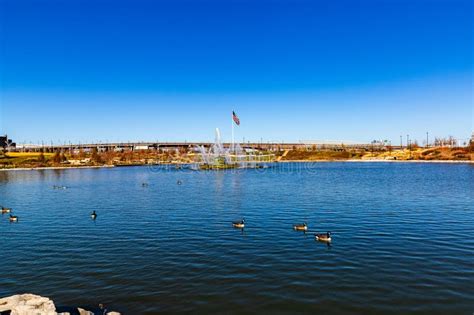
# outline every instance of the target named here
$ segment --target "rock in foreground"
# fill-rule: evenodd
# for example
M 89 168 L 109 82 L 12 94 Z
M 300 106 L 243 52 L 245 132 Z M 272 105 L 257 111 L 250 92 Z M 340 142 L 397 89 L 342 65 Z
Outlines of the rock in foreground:
M 54 304 L 50 299 L 36 295 L 32 294 L 23 294 L 17 295 L 0 299 L 0 312 L 10 311 L 12 315 L 57 315 L 56 308 Z
M 15 295 L 8 297 L 0 298 L 0 314 L 4 312 L 11 315 L 71 315 L 68 312 L 64 313 L 60 313 L 56 312 L 56 308 L 53 301 L 48 298 L 32 294 L 23 294 L 19 295 Z M 77 312 L 72 312 L 73 314 L 90 315 L 94 315 L 94 313 L 80 308 L 78 308 Z M 120 313 L 114 312 L 107 312 L 107 314 L 112 315 L 120 315 Z

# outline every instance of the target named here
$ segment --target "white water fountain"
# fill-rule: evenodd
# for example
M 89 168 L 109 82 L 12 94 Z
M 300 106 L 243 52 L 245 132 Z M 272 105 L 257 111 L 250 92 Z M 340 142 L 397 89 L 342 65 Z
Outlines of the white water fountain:
M 266 163 L 274 161 L 274 155 L 269 154 L 265 155 L 255 154 L 247 154 L 239 144 L 232 144 L 229 148 L 225 148 L 221 140 L 220 130 L 216 127 L 215 134 L 215 142 L 207 149 L 203 146 L 197 146 L 197 150 L 199 153 L 197 157 L 197 161 L 198 169 L 220 169 L 243 168 L 258 168 L 267 167 Z

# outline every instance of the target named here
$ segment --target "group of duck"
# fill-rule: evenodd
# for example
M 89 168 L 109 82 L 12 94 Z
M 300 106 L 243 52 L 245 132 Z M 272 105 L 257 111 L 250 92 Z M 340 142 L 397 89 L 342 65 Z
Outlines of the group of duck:
M 11 208 L 6 208 L 8 207 L 1 206 L 1 211 L 2 215 L 7 214 L 9 214 L 9 221 L 12 222 L 18 222 L 18 216 L 14 215 L 11 214 L 12 210 Z
M 330 243 L 332 239 L 331 238 L 331 231 L 326 233 L 319 233 L 315 234 L 315 239 L 318 241 Z M 18 216 L 11 214 L 12 210 L 13 209 L 1 206 L 1 211 L 2 215 L 9 214 L 9 222 L 18 222 Z M 296 224 L 292 226 L 295 231 L 301 231 L 306 233 L 308 229 L 307 223 L 306 222 L 302 224 Z M 241 220 L 232 222 L 232 227 L 239 229 L 244 229 L 245 225 L 245 220 L 243 219 Z M 97 216 L 96 211 L 93 211 L 90 215 L 92 220 L 96 220 Z
M 324 233 L 315 233 L 315 239 L 318 241 L 329 243 L 331 242 L 331 232 Z M 12 209 L 1 206 L 1 211 L 2 215 L 5 214 L 9 214 L 9 222 L 18 222 L 18 216 L 12 215 Z M 307 233 L 308 227 L 306 222 L 302 224 L 294 224 L 292 228 L 296 231 L 301 231 Z M 243 230 L 245 226 L 245 220 L 243 219 L 241 220 L 232 222 L 232 227 Z M 90 215 L 92 220 L 96 220 L 97 216 L 96 211 L 93 211 Z M 52 187 L 55 189 L 67 189 L 67 186 L 56 186 L 56 185 Z M 148 187 L 148 183 L 142 183 L 142 187 Z M 178 180 L 176 184 L 180 185 L 182 184 L 182 180 Z
M 324 233 L 317 233 L 315 234 L 315 238 L 317 241 L 329 243 L 331 242 L 331 232 L 328 232 Z M 293 225 L 293 229 L 296 231 L 301 231 L 306 233 L 308 229 L 307 223 L 306 222 L 302 224 L 297 224 Z M 232 222 L 232 226 L 235 228 L 243 230 L 245 226 L 245 220 L 243 219 L 241 220 Z M 94 210 L 90 215 L 90 216 L 92 220 L 96 220 L 97 216 L 97 212 Z
M 1 213 L 2 215 L 7 214 L 9 214 L 9 221 L 12 222 L 18 222 L 19 219 L 18 216 L 10 214 L 12 213 L 12 208 L 8 208 L 3 206 L 1 206 Z M 94 221 L 97 217 L 97 215 L 96 211 L 93 211 L 90 216 Z
M 328 232 L 324 233 L 317 233 L 315 234 L 315 238 L 316 240 L 321 242 L 330 243 L 332 239 L 331 238 L 331 232 Z M 306 222 L 302 224 L 294 224 L 292 228 L 296 231 L 301 231 L 306 233 L 308 231 L 308 227 Z M 233 227 L 239 229 L 244 229 L 245 225 L 245 220 L 243 219 L 241 220 L 232 222 Z
M 55 185 L 54 184 L 53 189 L 63 189 L 64 190 L 70 188 L 67 186 L 61 186 Z
M 146 182 L 144 182 L 140 185 L 143 187 L 149 187 L 149 184 Z M 177 180 L 177 185 L 182 185 L 183 183 L 181 180 Z

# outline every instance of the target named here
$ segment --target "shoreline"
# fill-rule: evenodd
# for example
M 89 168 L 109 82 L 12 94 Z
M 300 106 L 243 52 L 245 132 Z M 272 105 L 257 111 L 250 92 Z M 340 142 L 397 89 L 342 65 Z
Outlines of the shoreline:
M 372 160 L 350 159 L 345 160 L 290 160 L 278 161 L 278 163 L 317 163 L 322 162 L 320 163 L 337 162 L 345 162 L 352 163 L 356 162 L 369 163 L 373 162 L 378 163 L 431 163 L 464 164 L 474 164 L 474 160 L 386 160 L 376 159 Z
M 0 168 L 0 172 L 3 171 L 25 171 L 46 170 L 53 170 L 74 169 L 85 169 L 106 168 L 113 168 L 116 166 L 114 165 L 101 165 L 99 166 L 76 166 L 66 167 L 62 166 L 54 167 L 55 166 L 47 167 L 41 167 L 27 168 L 23 167 L 15 168 Z
M 360 163 L 411 163 L 446 164 L 474 164 L 474 160 L 381 160 L 377 159 L 371 160 L 349 159 L 345 160 L 288 160 L 268 162 L 269 163 Z M 66 167 L 62 166 L 54 167 L 55 166 L 47 167 L 25 168 L 24 167 L 14 168 L 0 168 L 0 172 L 5 171 L 25 171 L 48 170 L 56 170 L 79 169 L 94 169 L 105 168 L 126 167 L 149 166 L 149 164 L 133 164 L 129 165 L 109 165 L 87 166 L 74 166 Z M 191 164 L 189 163 L 161 163 L 157 164 L 152 165 L 176 165 Z

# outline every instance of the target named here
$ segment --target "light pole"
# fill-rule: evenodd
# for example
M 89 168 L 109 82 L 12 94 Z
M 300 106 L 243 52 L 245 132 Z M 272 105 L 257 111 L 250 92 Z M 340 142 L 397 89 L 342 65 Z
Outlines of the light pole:
M 402 136 L 401 134 L 400 137 L 400 149 L 403 149 Z
M 426 132 L 426 146 L 428 149 L 429 145 L 429 132 Z

